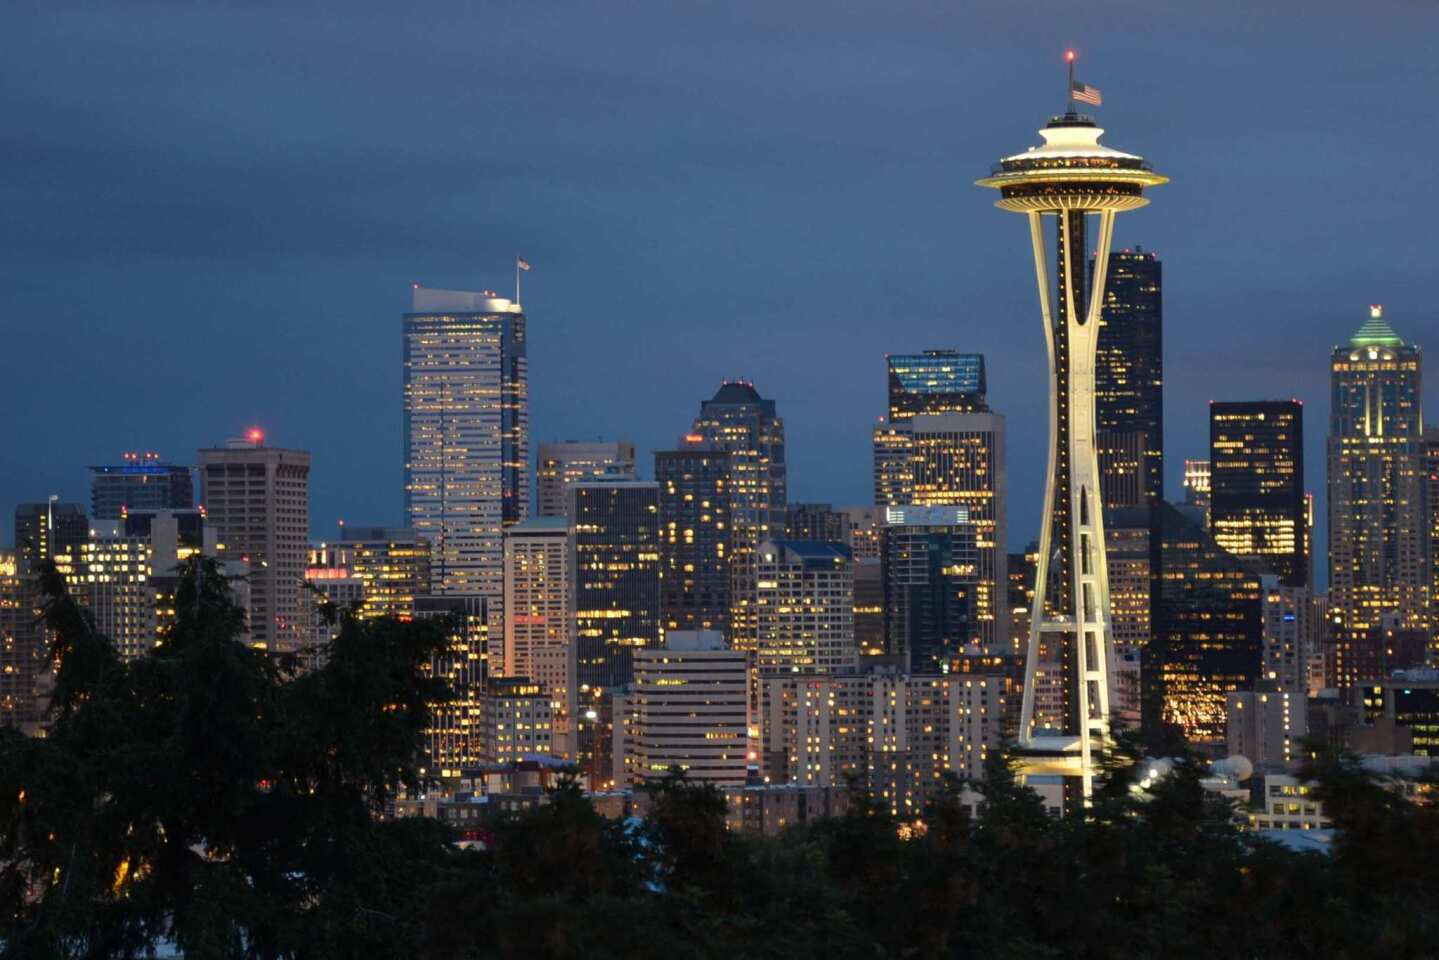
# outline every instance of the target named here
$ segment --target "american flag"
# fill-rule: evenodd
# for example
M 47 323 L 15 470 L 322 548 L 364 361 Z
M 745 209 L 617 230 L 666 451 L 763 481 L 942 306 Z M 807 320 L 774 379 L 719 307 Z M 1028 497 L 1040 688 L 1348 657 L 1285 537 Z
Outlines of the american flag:
M 1077 82 L 1072 82 L 1072 98 L 1077 101 L 1093 105 L 1101 105 L 1102 101 L 1101 92 L 1098 88 Z
M 531 265 L 526 259 L 519 257 L 516 261 L 516 265 L 517 269 L 527 272 L 531 270 Z

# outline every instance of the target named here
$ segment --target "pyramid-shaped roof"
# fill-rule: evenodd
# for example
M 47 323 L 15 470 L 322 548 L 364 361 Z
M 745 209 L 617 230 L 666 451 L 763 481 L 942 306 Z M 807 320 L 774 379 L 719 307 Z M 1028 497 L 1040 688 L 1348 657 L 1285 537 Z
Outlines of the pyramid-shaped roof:
M 1350 339 L 1351 346 L 1379 346 L 1396 347 L 1405 346 L 1404 342 L 1384 319 L 1382 305 L 1371 305 L 1369 318 Z

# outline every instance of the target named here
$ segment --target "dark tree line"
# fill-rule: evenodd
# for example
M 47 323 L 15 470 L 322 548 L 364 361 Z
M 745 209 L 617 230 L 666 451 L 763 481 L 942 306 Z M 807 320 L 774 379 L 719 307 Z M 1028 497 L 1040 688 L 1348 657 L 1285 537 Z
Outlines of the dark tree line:
M 1229 810 L 1200 789 L 1201 766 L 1180 756 L 1171 774 L 1146 790 L 1136 788 L 1138 747 L 1125 743 L 1088 818 L 1051 819 L 999 758 L 978 788 L 987 800 L 976 817 L 962 807 L 960 782 L 947 783 L 908 839 L 880 805 L 858 796 L 847 815 L 794 827 L 773 838 L 727 832 L 724 797 L 677 777 L 655 787 L 650 817 L 644 823 L 610 821 L 597 813 L 573 780 L 562 781 L 542 807 L 494 819 L 489 850 L 460 851 L 437 821 L 376 817 L 399 788 L 416 786 L 428 705 L 447 694 L 422 668 L 446 641 L 442 622 L 358 621 L 347 614 L 322 666 L 310 671 L 241 643 L 242 617 L 218 568 L 199 559 L 184 569 L 175 625 L 151 653 L 125 663 L 51 568 L 42 574 L 57 663 L 49 736 L 38 740 L 0 731 L 0 947 L 8 958 L 141 957 L 160 939 L 175 943 L 190 958 L 579 957 L 704 958 L 1415 957 L 1439 955 L 1439 812 L 1376 785 L 1349 757 L 1323 755 L 1309 770 L 1339 830 L 1332 854 L 1296 853 L 1239 832 Z

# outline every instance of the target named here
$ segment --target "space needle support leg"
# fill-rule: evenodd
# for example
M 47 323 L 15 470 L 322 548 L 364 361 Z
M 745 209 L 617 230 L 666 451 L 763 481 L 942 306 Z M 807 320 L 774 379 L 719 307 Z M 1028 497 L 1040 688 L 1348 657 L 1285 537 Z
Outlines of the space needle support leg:
M 1036 277 L 1049 361 L 1050 404 L 1049 409 L 1049 449 L 1044 512 L 1040 533 L 1034 590 L 1026 652 L 1026 661 L 1019 730 L 1019 742 L 1022 747 L 1030 745 L 1034 723 L 1035 690 L 1039 667 L 1040 639 L 1044 622 L 1049 564 L 1053 547 L 1051 543 L 1052 511 L 1055 478 L 1058 401 L 1055 371 L 1055 350 L 1052 306 L 1049 279 L 1050 275 L 1043 234 L 1043 218 L 1040 212 L 1029 212 L 1027 216 L 1030 228 Z

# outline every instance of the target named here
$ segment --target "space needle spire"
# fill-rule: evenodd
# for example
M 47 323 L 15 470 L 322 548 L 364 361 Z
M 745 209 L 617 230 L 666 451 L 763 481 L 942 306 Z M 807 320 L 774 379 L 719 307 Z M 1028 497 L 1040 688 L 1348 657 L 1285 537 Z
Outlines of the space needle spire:
M 1068 108 L 1038 132 L 1045 143 L 1002 159 L 978 185 L 999 190 L 998 208 L 1024 215 L 1028 221 L 1050 368 L 1050 422 L 1047 480 L 1018 739 L 1021 773 L 1032 786 L 1059 785 L 1066 811 L 1078 811 L 1089 801 L 1109 736 L 1112 640 L 1102 503 L 1095 439 L 1095 359 L 1115 215 L 1147 205 L 1144 189 L 1168 182 L 1140 157 L 1099 144 L 1103 129 L 1073 108 L 1074 101 L 1099 104 L 1099 90 L 1073 81 L 1073 51 L 1065 54 L 1070 71 Z M 1041 648 L 1060 666 L 1059 709 L 1043 717 L 1036 715 L 1036 687 L 1041 676 Z M 1093 279 L 1086 283 L 1089 218 L 1097 219 Z M 1046 218 L 1053 218 L 1056 255 L 1051 267 L 1044 238 Z

